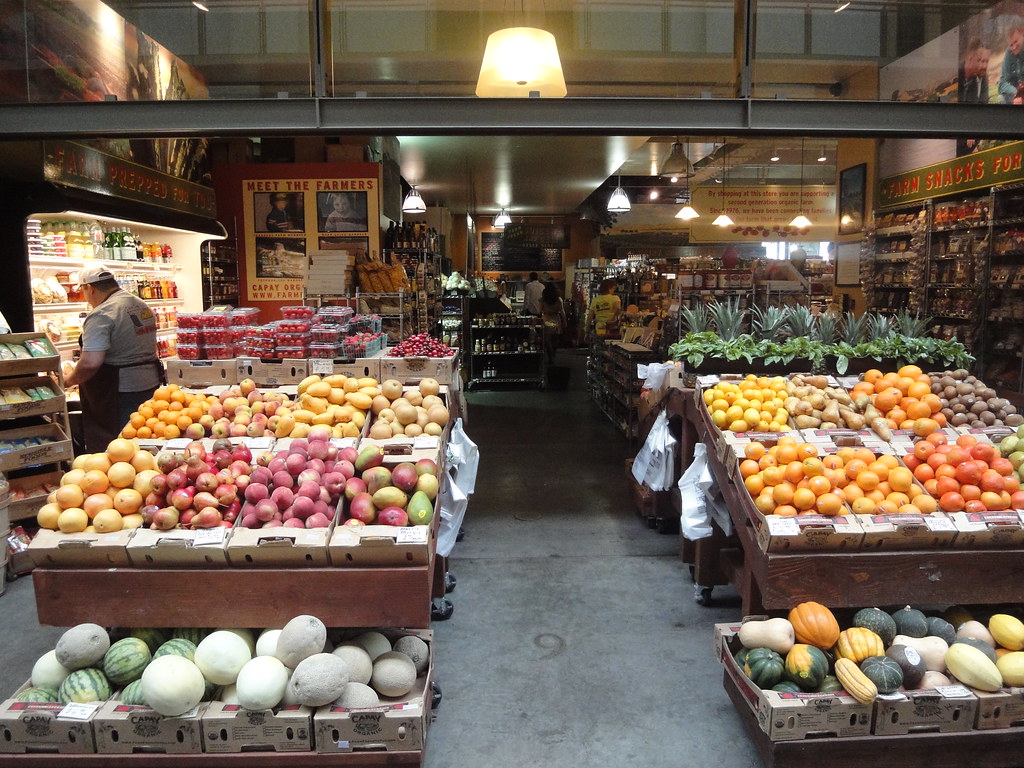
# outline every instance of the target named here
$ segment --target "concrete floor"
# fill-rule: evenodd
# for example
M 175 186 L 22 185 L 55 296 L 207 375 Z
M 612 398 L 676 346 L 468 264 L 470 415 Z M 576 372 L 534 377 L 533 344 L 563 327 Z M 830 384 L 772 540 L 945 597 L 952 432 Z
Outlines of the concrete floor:
M 458 586 L 449 596 L 455 608 L 450 620 L 435 622 L 436 679 L 444 695 L 427 738 L 425 768 L 478 768 L 497 765 L 676 768 L 716 764 L 736 768 L 762 765 L 721 685 L 722 671 L 712 652 L 713 623 L 739 618 L 739 599 L 730 588 L 716 588 L 712 607 L 697 606 L 688 570 L 678 557 L 678 537 L 653 532 L 635 513 L 624 472 L 628 441 L 588 399 L 583 353 L 562 350 L 558 362 L 573 368 L 568 391 L 505 390 L 468 392 L 467 432 L 480 448 L 480 472 L 467 514 L 465 539 L 456 545 L 449 564 Z M 13 581 L 0 601 L 0 690 L 10 691 L 27 678 L 35 659 L 55 642 L 62 629 L 38 626 L 30 576 Z

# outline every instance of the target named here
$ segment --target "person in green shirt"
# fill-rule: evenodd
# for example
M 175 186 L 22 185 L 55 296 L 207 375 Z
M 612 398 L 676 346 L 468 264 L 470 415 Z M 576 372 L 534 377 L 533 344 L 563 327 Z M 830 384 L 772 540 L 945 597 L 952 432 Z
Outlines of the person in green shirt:
M 599 338 L 617 337 L 619 318 L 622 306 L 621 299 L 615 294 L 616 282 L 614 278 L 607 278 L 600 283 L 598 294 L 591 300 L 588 311 L 588 328 L 592 328 L 595 336 Z

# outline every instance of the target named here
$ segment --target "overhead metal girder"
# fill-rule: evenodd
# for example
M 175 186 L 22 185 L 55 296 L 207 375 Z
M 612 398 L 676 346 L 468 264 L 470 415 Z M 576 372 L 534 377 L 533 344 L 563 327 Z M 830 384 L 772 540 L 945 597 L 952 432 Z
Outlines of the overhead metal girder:
M 388 98 L 240 100 L 26 104 L 0 104 L 0 139 L 38 139 L 64 137 L 198 137 L 373 134 L 394 135 L 484 135 L 488 134 L 639 135 L 685 133 L 691 135 L 815 135 L 841 137 L 957 138 L 1024 139 L 1020 110 L 998 105 L 969 105 L 930 103 L 732 99 L 630 99 L 626 98 L 532 99 L 422 98 Z

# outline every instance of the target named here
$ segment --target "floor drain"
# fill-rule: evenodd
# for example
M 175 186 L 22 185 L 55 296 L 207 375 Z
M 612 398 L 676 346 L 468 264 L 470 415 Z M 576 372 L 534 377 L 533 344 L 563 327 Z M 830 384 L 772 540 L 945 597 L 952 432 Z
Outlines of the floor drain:
M 514 518 L 521 521 L 527 521 L 527 522 L 539 520 L 541 516 L 540 512 L 531 511 L 529 512 L 520 512 L 514 513 Z

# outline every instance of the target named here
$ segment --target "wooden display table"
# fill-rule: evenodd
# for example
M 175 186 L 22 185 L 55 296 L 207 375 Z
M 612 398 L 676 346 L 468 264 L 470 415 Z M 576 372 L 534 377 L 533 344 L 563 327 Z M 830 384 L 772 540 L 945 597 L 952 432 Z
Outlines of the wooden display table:
M 314 752 L 267 752 L 172 754 L 148 753 L 111 755 L 89 754 L 0 754 L 0 768 L 50 768 L 56 764 L 85 768 L 135 768 L 165 765 L 169 768 L 218 768 L 236 766 L 247 768 L 318 768 L 332 766 L 342 766 L 357 768 L 422 765 L 423 751 L 370 751 L 331 754 L 321 754 Z
M 63 627 L 85 622 L 114 627 L 240 626 L 245 627 L 279 627 L 298 614 L 317 616 L 328 627 L 428 627 L 431 619 L 431 601 L 435 571 L 433 564 L 420 567 L 310 568 L 147 569 L 143 568 L 72 569 L 35 568 L 33 578 L 39 623 Z
M 735 530 L 734 544 L 719 536 L 694 542 L 694 582 L 707 587 L 722 583 L 719 571 L 741 594 L 743 616 L 767 611 L 786 611 L 799 602 L 813 600 L 833 608 L 853 608 L 873 605 L 983 603 L 1019 603 L 1024 572 L 1024 549 L 879 551 L 764 553 L 757 544 L 755 529 L 747 511 L 749 505 L 746 489 L 735 483 L 714 449 L 715 436 L 708 433 L 692 390 L 684 390 L 684 436 L 680 458 L 684 467 L 692 457 L 687 448 L 699 439 L 708 446 L 708 461 L 726 501 Z

